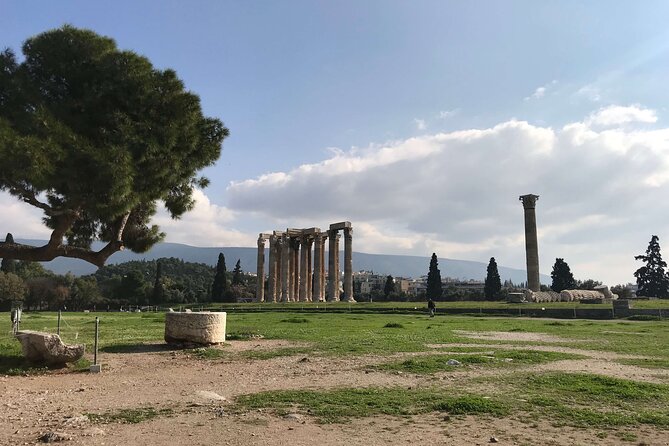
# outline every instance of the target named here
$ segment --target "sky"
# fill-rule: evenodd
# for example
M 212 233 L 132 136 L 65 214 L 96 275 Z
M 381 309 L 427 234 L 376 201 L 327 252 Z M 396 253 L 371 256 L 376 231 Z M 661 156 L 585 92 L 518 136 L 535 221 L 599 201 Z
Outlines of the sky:
M 197 207 L 178 221 L 170 220 L 162 207 L 155 220 L 167 234 L 167 241 L 203 246 L 256 246 L 257 233 L 293 227 L 326 227 L 333 222 L 352 221 L 355 252 L 419 255 L 486 262 L 493 256 L 500 266 L 525 268 L 523 209 L 518 196 L 531 193 L 540 196 L 536 209 L 541 273 L 549 275 L 556 258 L 564 258 L 577 279 L 595 279 L 611 285 L 634 281 L 633 272 L 642 265 L 633 256 L 644 253 L 653 234 L 669 242 L 669 88 L 669 3 L 662 1 L 630 2 L 590 1 L 345 1 L 121 1 L 115 2 L 0 0 L 0 45 L 19 53 L 23 40 L 67 23 L 114 38 L 118 46 L 146 56 L 159 69 L 173 68 L 189 89 L 200 96 L 204 114 L 221 119 L 230 130 L 218 163 L 202 172 L 212 181 L 208 188 L 196 191 Z M 38 211 L 0 192 L 0 230 L 21 238 L 48 237 Z

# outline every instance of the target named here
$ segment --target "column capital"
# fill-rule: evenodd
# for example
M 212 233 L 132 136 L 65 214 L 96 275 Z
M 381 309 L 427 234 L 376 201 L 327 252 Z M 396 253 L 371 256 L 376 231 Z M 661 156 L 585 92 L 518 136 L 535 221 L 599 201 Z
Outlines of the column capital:
M 538 195 L 528 194 L 527 195 L 523 195 L 519 197 L 519 200 L 523 202 L 523 205 L 524 209 L 535 209 L 536 203 L 539 197 Z

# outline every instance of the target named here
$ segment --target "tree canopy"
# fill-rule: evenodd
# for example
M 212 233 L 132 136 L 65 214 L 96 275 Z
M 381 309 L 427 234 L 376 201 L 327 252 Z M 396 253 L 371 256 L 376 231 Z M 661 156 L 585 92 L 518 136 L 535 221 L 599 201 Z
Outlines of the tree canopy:
M 495 257 L 491 257 L 487 269 L 487 273 L 484 285 L 484 292 L 486 299 L 493 299 L 499 297 L 502 287 L 501 281 L 496 262 L 494 258 Z
M 635 256 L 635 260 L 640 260 L 645 262 L 645 266 L 640 267 L 634 274 L 637 279 L 638 290 L 637 295 L 642 296 L 666 298 L 669 297 L 669 278 L 665 270 L 667 263 L 662 260 L 658 236 L 653 235 L 646 251 L 646 255 L 639 255 Z
M 52 230 L 49 242 L 41 248 L 0 241 L 0 257 L 19 260 L 48 261 L 60 256 L 83 259 L 99 267 L 115 252 L 126 247 L 135 252 L 144 252 L 165 236 L 159 228 L 149 223 L 160 200 L 173 218 L 177 218 L 194 207 L 193 191 L 195 187 L 206 187 L 208 180 L 197 175 L 200 170 L 213 164 L 219 158 L 222 142 L 229 132 L 220 120 L 203 116 L 198 96 L 186 90 L 174 71 L 155 69 L 148 59 L 133 52 L 118 49 L 114 40 L 87 30 L 64 26 L 27 39 L 22 48 L 24 58 L 21 63 L 9 48 L 0 55 L 0 189 L 43 211 L 45 224 Z M 91 242 L 97 239 L 107 243 L 100 251 L 91 251 Z
M 556 258 L 551 274 L 552 281 L 551 288 L 553 291 L 558 292 L 569 289 L 575 289 L 577 285 L 569 266 L 564 260 L 563 258 Z
M 438 267 L 438 260 L 436 254 L 437 253 L 433 253 L 430 261 L 428 274 L 426 288 L 426 295 L 428 299 L 437 299 L 441 298 L 442 292 L 442 284 L 440 271 Z

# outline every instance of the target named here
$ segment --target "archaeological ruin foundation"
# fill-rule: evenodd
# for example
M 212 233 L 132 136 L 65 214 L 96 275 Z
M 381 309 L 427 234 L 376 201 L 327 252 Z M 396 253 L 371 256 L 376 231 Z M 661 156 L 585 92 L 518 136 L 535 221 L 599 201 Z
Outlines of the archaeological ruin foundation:
M 256 298 L 257 302 L 287 302 L 296 301 L 307 302 L 340 301 L 340 267 L 339 250 L 341 231 L 344 236 L 344 272 L 342 301 L 355 302 L 353 293 L 352 240 L 352 227 L 349 221 L 331 224 L 326 232 L 316 227 L 305 229 L 290 228 L 283 231 L 274 231 L 270 233 L 261 233 L 258 239 L 257 282 Z M 269 240 L 269 257 L 267 278 L 265 278 L 265 242 Z M 326 239 L 329 245 L 328 250 L 327 279 L 326 281 L 325 248 Z M 265 280 L 267 280 L 267 291 L 265 294 Z

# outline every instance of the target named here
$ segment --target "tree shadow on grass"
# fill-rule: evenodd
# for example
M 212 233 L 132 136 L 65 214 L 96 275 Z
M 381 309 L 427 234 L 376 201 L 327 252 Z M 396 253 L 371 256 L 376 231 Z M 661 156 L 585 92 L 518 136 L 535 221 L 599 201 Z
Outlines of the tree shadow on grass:
M 192 347 L 184 345 L 177 345 L 162 343 L 137 343 L 135 344 L 126 344 L 106 346 L 100 349 L 101 352 L 110 353 L 142 353 L 163 352 L 183 350 Z
M 29 362 L 21 354 L 17 355 L 13 354 L 0 354 L 0 374 L 14 376 L 25 376 L 43 373 L 50 369 L 55 369 L 62 368 L 62 366 L 57 366 L 49 367 Z

